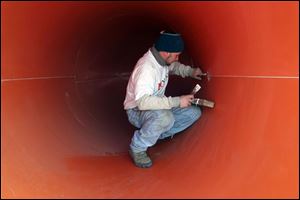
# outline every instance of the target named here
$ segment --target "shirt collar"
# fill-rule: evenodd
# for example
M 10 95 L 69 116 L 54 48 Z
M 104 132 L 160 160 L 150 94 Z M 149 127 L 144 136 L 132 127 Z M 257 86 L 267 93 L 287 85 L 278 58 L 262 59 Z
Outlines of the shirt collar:
M 162 66 L 167 66 L 167 64 L 163 58 L 161 56 L 154 46 L 150 48 L 150 50 L 153 55 L 158 63 Z

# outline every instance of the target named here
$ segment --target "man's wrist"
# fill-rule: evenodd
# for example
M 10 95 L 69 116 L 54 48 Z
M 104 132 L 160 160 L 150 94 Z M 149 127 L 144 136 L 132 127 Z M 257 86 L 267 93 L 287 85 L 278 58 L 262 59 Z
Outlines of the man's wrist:
M 189 76 L 192 77 L 194 73 L 194 71 L 197 69 L 195 68 L 190 67 L 189 72 Z
M 174 107 L 179 107 L 180 105 L 180 97 L 172 97 L 171 102 L 171 106 Z

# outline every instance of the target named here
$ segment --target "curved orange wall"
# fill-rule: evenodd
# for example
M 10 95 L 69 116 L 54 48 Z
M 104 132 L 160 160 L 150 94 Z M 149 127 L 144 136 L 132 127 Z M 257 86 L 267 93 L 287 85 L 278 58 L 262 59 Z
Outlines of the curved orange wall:
M 1 2 L 1 194 L 2 198 L 185 198 L 299 198 L 299 60 L 299 2 L 97 2 Z M 134 129 L 128 122 L 122 107 L 128 76 L 137 60 L 152 44 L 158 33 L 165 28 L 172 28 L 182 33 L 186 43 L 186 49 L 182 58 L 185 63 L 200 67 L 212 75 L 211 79 L 198 82 L 202 87 L 199 97 L 216 101 L 215 109 L 202 108 L 203 114 L 199 121 L 183 133 L 166 142 L 159 143 L 148 150 L 154 164 L 150 169 L 139 169 L 133 165 L 127 153 L 127 149 Z M 172 95 L 188 93 L 197 80 L 172 78 L 167 91 Z

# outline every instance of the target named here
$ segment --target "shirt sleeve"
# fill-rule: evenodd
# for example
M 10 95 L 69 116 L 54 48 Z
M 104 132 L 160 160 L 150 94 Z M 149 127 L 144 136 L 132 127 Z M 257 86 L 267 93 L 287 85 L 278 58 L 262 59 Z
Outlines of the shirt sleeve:
M 137 102 L 137 107 L 138 105 L 139 110 L 151 110 L 166 109 L 170 109 L 174 107 L 179 107 L 180 105 L 180 97 L 161 97 L 145 95 L 144 96 L 140 98 Z
M 193 68 L 187 65 L 182 64 L 179 62 L 174 62 L 168 67 L 169 69 L 170 74 L 173 74 L 178 75 L 184 78 L 187 77 L 193 76 L 192 75 L 192 74 L 194 70 Z

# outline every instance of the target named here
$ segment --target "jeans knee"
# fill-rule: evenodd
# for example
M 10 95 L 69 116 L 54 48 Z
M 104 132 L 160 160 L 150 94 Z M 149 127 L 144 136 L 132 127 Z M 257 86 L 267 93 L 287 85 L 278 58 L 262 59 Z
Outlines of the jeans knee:
M 174 125 L 175 119 L 172 113 L 173 112 L 167 111 L 163 111 L 163 112 L 160 119 L 161 120 L 161 124 L 164 128 L 169 129 Z
M 200 118 L 201 114 L 202 114 L 201 109 L 197 106 L 192 106 L 191 109 L 190 117 L 191 117 L 193 121 L 195 121 Z
M 157 121 L 159 125 L 162 129 L 167 129 L 165 130 L 171 129 L 174 124 L 175 120 L 175 119 L 171 111 L 167 110 L 159 110 L 155 111 L 156 113 L 156 115 Z

